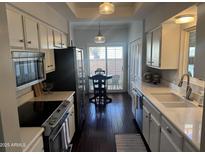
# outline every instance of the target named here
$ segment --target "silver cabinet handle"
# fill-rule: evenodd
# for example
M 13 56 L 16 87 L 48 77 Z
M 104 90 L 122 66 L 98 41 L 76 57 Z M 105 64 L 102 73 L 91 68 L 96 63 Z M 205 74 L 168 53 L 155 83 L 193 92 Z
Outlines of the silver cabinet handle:
M 25 41 L 22 39 L 20 40 L 18 41 L 22 43 Z
M 33 42 L 29 41 L 26 43 L 30 44 Z
M 155 62 L 151 61 L 148 61 L 148 63 L 152 63 L 151 64 Z
M 166 128 L 167 132 L 171 134 L 172 132 L 168 126 Z

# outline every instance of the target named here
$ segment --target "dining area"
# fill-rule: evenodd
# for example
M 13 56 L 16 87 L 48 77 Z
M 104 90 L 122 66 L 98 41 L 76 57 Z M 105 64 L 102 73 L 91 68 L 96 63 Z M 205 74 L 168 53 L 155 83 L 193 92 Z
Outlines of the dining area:
M 97 68 L 95 71 L 95 74 L 91 76 L 89 76 L 89 80 L 93 81 L 92 82 L 93 88 L 93 96 L 90 98 L 89 99 L 90 102 L 96 104 L 94 105 L 98 105 L 105 106 L 107 104 L 112 102 L 112 99 L 107 96 L 107 81 L 109 81 L 114 76 L 106 74 L 106 71 L 101 68 Z

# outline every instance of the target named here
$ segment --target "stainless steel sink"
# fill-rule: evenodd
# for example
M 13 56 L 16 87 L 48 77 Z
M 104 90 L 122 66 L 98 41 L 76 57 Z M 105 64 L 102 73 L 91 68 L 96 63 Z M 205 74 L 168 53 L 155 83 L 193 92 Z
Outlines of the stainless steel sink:
M 195 105 L 192 103 L 191 103 L 184 98 L 181 97 L 173 93 L 153 93 L 152 95 L 166 107 L 171 108 L 183 108 L 192 107 L 196 107 L 196 105 Z

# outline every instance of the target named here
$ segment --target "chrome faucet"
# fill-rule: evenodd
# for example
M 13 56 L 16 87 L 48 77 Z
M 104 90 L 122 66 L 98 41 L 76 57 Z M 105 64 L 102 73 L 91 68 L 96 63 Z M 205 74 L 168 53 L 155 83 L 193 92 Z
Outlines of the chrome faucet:
M 184 74 L 183 74 L 180 81 L 178 85 L 178 87 L 182 87 L 184 78 L 186 76 L 187 77 L 187 81 L 186 94 L 185 98 L 192 101 L 192 98 L 191 100 L 190 96 L 192 92 L 192 89 L 190 85 L 190 74 L 188 73 Z

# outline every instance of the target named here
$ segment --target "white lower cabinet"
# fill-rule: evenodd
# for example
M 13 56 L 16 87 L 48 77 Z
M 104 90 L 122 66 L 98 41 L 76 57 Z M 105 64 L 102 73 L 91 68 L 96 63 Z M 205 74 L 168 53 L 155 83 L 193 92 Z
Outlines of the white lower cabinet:
M 162 120 L 161 125 L 162 129 L 161 132 L 160 149 L 160 151 L 172 152 L 177 151 L 182 151 L 183 139 L 183 137 L 179 131 L 178 133 L 178 131 L 166 118 L 162 116 Z
M 149 144 L 149 135 L 150 123 L 149 118 L 150 120 L 150 113 L 144 105 L 143 107 L 143 128 L 142 129 L 143 135 L 147 143 Z
M 43 141 L 43 139 L 42 134 L 35 142 L 30 149 L 27 149 L 29 150 L 25 152 L 44 152 Z
M 75 115 L 74 106 L 73 104 L 69 111 L 69 131 L 70 139 L 72 140 L 73 137 L 75 132 Z
M 183 146 L 183 152 L 199 152 L 199 150 L 198 150 L 194 147 L 187 141 L 185 139 Z
M 149 147 L 152 152 L 182 152 L 180 151 L 189 152 L 196 152 L 200 150 L 198 149 L 197 151 L 197 148 L 191 144 L 173 124 L 165 117 L 163 115 L 154 105 L 152 102 L 150 102 L 144 95 L 143 100 L 143 123 L 142 132 L 145 139 Z
M 160 140 L 160 128 L 161 130 L 160 121 L 160 113 L 144 96 L 143 101 L 143 134 L 144 136 L 148 145 L 149 145 L 151 151 L 156 152 L 160 151 L 159 150 Z
M 150 130 L 149 135 L 150 133 L 149 137 L 150 136 L 149 142 L 149 146 L 152 152 L 157 152 L 159 151 L 160 141 L 160 128 L 161 130 L 160 123 L 154 118 L 155 117 L 151 115 L 150 118 Z
M 175 144 L 171 139 L 167 133 L 166 133 L 164 129 L 161 130 L 161 134 L 160 137 L 161 135 L 160 142 L 160 152 L 179 152 L 181 151 Z

